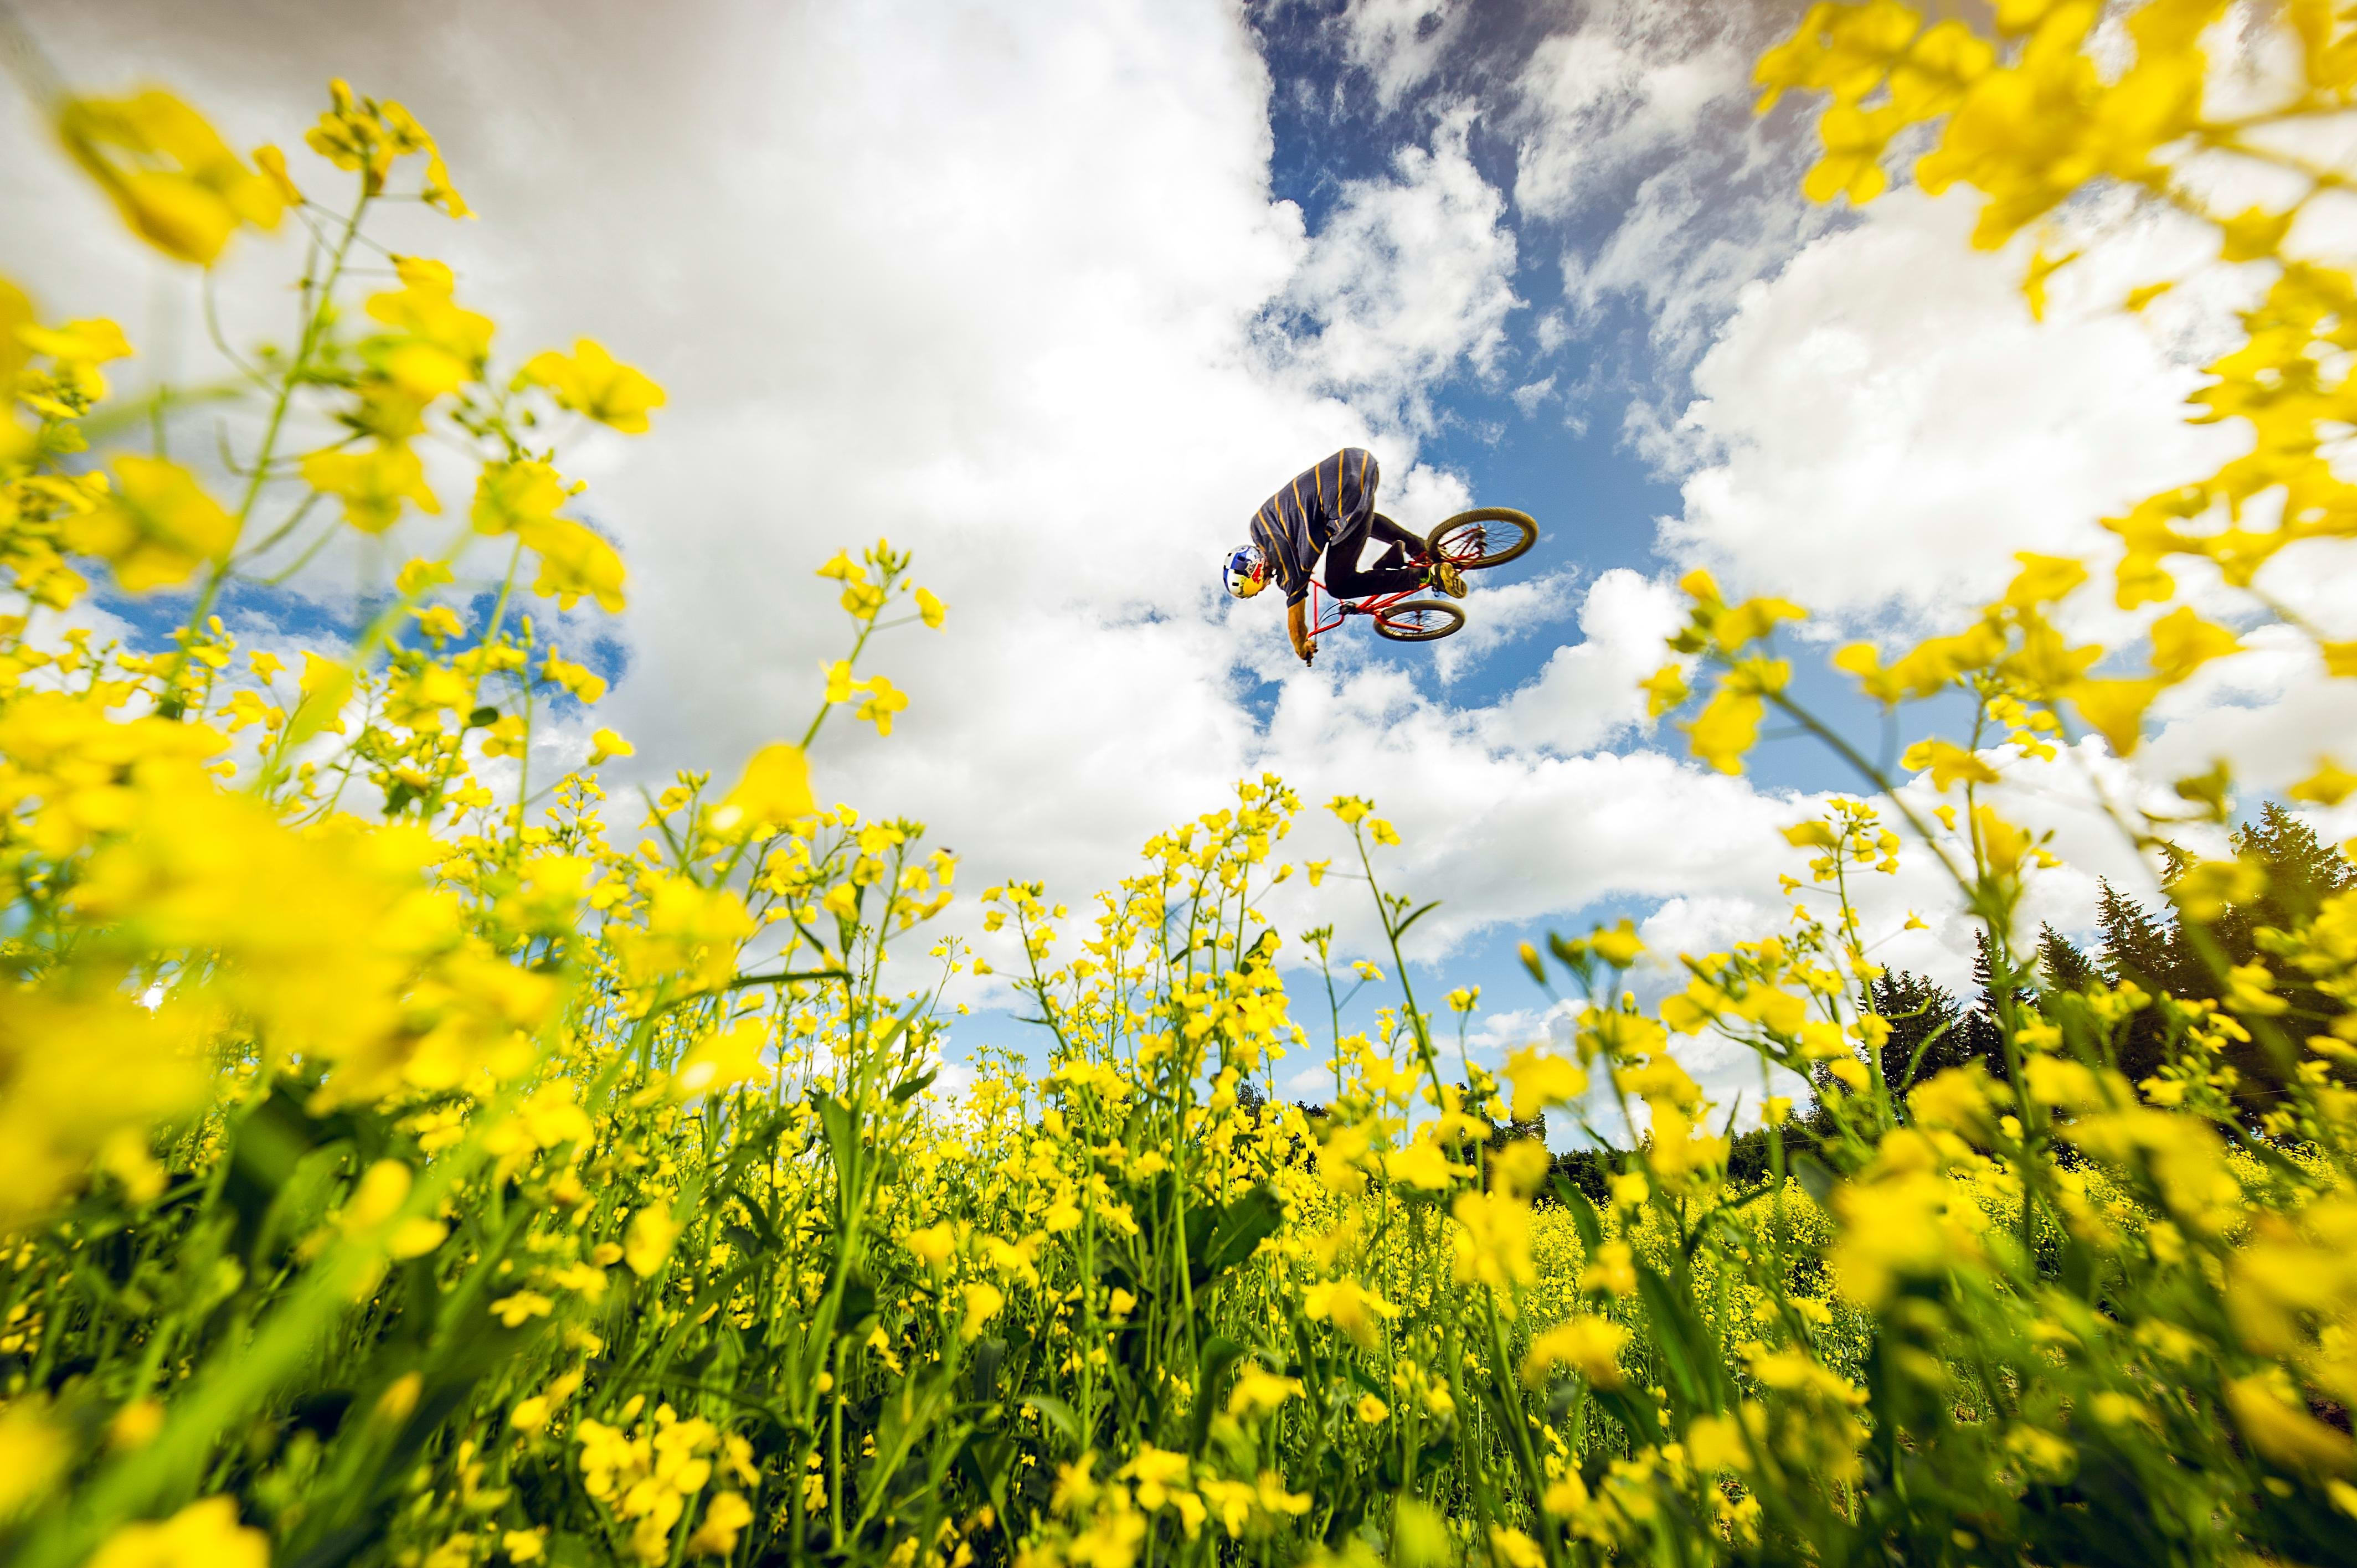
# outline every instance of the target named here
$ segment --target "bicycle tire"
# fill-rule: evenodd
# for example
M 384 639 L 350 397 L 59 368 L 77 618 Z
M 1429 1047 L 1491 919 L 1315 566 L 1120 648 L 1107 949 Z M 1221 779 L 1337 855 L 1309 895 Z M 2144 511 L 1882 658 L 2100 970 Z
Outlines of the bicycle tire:
M 1457 514 L 1436 527 L 1426 537 L 1426 546 L 1435 557 L 1447 559 L 1461 571 L 1483 569 L 1512 561 L 1529 551 L 1537 542 L 1539 531 L 1534 520 L 1522 511 L 1505 508 L 1477 508 Z M 1484 539 L 1477 553 L 1469 556 L 1448 547 L 1446 538 L 1456 531 L 1478 528 L 1484 525 L 1508 525 L 1516 535 L 1513 542 L 1502 548 L 1491 548 L 1488 534 L 1503 529 L 1483 529 Z
M 1393 605 L 1374 613 L 1372 618 L 1377 634 L 1393 640 L 1416 642 L 1440 639 L 1462 629 L 1467 621 L 1464 612 L 1453 604 L 1439 600 L 1412 600 Z M 1438 616 L 1442 624 L 1430 627 L 1408 623 L 1405 618 L 1411 616 Z

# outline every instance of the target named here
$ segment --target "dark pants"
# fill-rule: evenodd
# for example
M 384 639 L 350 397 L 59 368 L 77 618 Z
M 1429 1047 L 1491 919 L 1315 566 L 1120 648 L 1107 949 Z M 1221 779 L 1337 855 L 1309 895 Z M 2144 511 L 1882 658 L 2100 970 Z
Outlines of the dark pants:
M 1425 558 L 1425 541 L 1378 514 L 1369 520 L 1373 537 L 1388 545 L 1371 566 L 1362 569 L 1358 564 L 1367 538 L 1361 532 L 1331 541 L 1325 554 L 1325 584 L 1329 594 L 1339 599 L 1356 599 L 1410 591 L 1424 585 L 1425 567 L 1407 564 Z

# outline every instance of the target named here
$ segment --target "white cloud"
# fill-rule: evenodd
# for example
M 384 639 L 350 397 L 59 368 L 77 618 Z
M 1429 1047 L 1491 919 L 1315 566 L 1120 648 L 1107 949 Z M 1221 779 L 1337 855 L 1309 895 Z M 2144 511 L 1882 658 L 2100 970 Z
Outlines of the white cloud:
M 1467 146 L 1476 110 L 1462 102 L 1447 110 L 1433 131 L 1430 147 L 1402 147 L 1391 179 L 1348 181 L 1323 228 L 1311 242 L 1282 300 L 1287 328 L 1280 357 L 1360 407 L 1415 430 L 1430 425 L 1430 395 L 1462 363 L 1487 377 L 1504 348 L 1506 317 L 1522 304 L 1512 290 L 1517 242 L 1503 220 L 1505 199 L 1475 167 Z
M 1577 212 L 1633 165 L 1664 152 L 1690 150 L 1706 113 L 1748 91 L 1750 57 L 1740 18 L 1713 8 L 1658 4 L 1651 0 L 1611 0 L 1590 9 L 1575 29 L 1547 37 L 1533 50 L 1515 86 L 1526 126 L 1519 145 L 1515 199 L 1538 217 L 1561 218 Z
M 1797 195 L 1803 149 L 1752 121 L 1750 64 L 1760 48 L 1791 19 L 1781 7 L 1700 7 L 1663 0 L 1605 0 L 1534 48 L 1512 81 L 1505 122 L 1517 136 L 1516 204 L 1533 217 L 1566 227 L 1571 236 L 1562 253 L 1565 306 L 1592 334 L 1618 302 L 1633 302 L 1643 311 L 1644 362 L 1625 366 L 1620 376 L 1649 389 L 1630 412 L 1641 429 L 1730 310 L 1742 285 L 1773 269 L 1811 236 L 1840 220 Z M 1543 331 L 1541 351 L 1556 347 Z
M 1494 743 L 1559 755 L 1571 755 L 1610 743 L 1635 730 L 1644 720 L 1644 698 L 1635 683 L 1665 661 L 1663 641 L 1684 619 L 1681 599 L 1668 585 L 1616 567 L 1599 575 L 1582 599 L 1578 618 L 1584 640 L 1557 647 L 1538 676 L 1483 714 L 1484 735 Z M 1542 587 L 1551 599 L 1564 592 L 1548 579 L 1534 579 L 1522 586 Z
M 1697 396 L 1659 451 L 1686 466 L 1683 514 L 1663 528 L 1669 547 L 1727 572 L 1747 591 L 1783 593 L 1820 609 L 1860 611 L 1889 604 L 1943 614 L 1984 598 L 2010 574 L 2014 550 L 2093 549 L 2104 540 L 2093 524 L 2145 495 L 2210 470 L 2243 441 L 2234 432 L 2186 425 L 2182 400 L 2199 378 L 2135 317 L 2115 309 L 2061 302 L 2044 324 L 2033 321 L 2018 290 L 2024 256 L 1970 250 L 1973 203 L 1902 190 L 1874 203 L 1859 225 L 1814 241 L 1775 277 L 1746 285 L 1738 309 L 1694 372 Z M 2175 235 L 2130 236 L 2141 259 L 2172 264 Z M 2107 280 L 2123 263 L 2115 254 L 2085 264 Z
M 1355 0 L 1337 20 L 1349 62 L 1372 75 L 1379 102 L 1386 109 L 1396 105 L 1410 91 L 1429 79 L 1439 68 L 1474 9 L 1461 0 Z

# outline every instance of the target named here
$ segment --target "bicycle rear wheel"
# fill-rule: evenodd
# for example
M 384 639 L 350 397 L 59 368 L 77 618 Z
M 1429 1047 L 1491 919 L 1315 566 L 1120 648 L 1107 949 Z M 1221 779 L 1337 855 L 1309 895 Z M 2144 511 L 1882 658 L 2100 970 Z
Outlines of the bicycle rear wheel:
M 1528 514 L 1506 508 L 1478 508 L 1455 515 L 1434 529 L 1427 537 L 1427 547 L 1437 557 L 1448 560 L 1460 570 L 1483 569 L 1518 558 L 1534 545 L 1538 537 L 1537 524 Z
M 1373 613 L 1373 630 L 1389 639 L 1405 641 L 1431 641 L 1454 634 L 1467 623 L 1464 612 L 1454 605 L 1437 600 L 1415 600 L 1395 604 Z

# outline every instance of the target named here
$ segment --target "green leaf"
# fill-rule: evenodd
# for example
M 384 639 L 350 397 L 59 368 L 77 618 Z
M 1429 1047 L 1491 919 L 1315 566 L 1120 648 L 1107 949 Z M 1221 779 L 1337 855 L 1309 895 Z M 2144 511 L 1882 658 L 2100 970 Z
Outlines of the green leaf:
M 1189 1455 L 1200 1455 L 1207 1442 L 1211 1417 L 1218 1405 L 1219 1387 L 1230 1369 L 1245 1355 L 1247 1347 L 1224 1337 L 1215 1337 L 1204 1347 L 1195 1382 L 1189 1451 Z
M 1829 1206 L 1832 1192 L 1837 1181 L 1834 1175 L 1815 1155 L 1803 1153 L 1794 1157 L 1790 1167 L 1794 1176 L 1813 1199 L 1821 1206 Z
M 1047 1394 L 1031 1394 L 1020 1402 L 1039 1414 L 1045 1423 L 1060 1434 L 1076 1448 L 1082 1445 L 1083 1439 L 1081 1421 L 1070 1404 L 1060 1399 Z
M 1265 1238 L 1274 1233 L 1283 1219 L 1283 1202 L 1273 1188 L 1264 1185 L 1220 1208 L 1190 1275 L 1199 1287 L 1247 1260 Z
M 1411 913 L 1394 928 L 1391 934 L 1393 940 L 1397 940 L 1424 915 L 1439 907 L 1441 900 L 1432 900 Z
M 1669 1373 L 1669 1391 L 1684 1415 L 1722 1408 L 1717 1374 L 1719 1364 L 1715 1344 L 1688 1300 L 1681 1299 L 1657 1270 L 1640 1259 L 1634 1265 L 1641 1296 L 1647 1308 L 1654 1342 Z
M 1562 1175 L 1553 1176 L 1550 1186 L 1559 1203 L 1570 1212 L 1586 1252 L 1591 1257 L 1602 1245 L 1600 1219 L 1586 1193 Z

